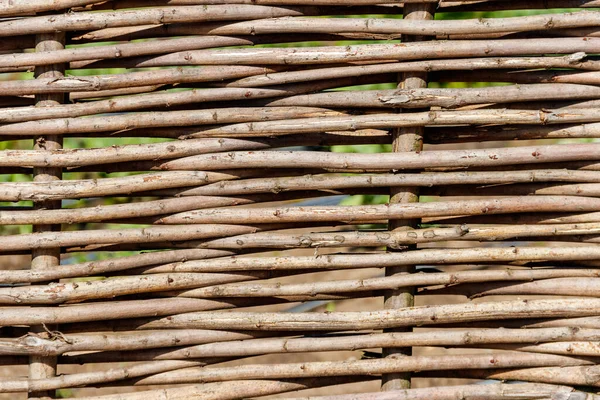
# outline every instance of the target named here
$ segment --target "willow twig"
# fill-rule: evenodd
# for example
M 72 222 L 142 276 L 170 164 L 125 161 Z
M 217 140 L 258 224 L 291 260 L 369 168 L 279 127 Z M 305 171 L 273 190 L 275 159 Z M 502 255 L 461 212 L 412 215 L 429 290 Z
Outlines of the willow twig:
M 145 272 L 152 273 L 175 272 L 223 272 L 253 270 L 319 269 L 374 268 L 391 266 L 432 264 L 437 265 L 488 262 L 492 260 L 497 262 L 534 261 L 554 260 L 552 261 L 596 260 L 600 251 L 600 247 L 591 245 L 578 247 L 552 247 L 478 248 L 452 249 L 429 249 L 392 253 L 340 254 L 317 255 L 313 257 L 285 256 L 267 258 L 249 257 L 226 257 L 207 260 L 198 260 L 149 268 Z
M 228 87 L 257 87 L 325 79 L 333 79 L 351 76 L 358 76 L 371 74 L 394 73 L 418 71 L 422 72 L 431 71 L 442 71 L 463 70 L 467 68 L 474 70 L 521 68 L 525 69 L 534 68 L 559 68 L 592 69 L 600 68 L 597 61 L 590 61 L 585 59 L 585 53 L 575 53 L 567 56 L 541 57 L 484 58 L 476 58 L 416 61 L 396 63 L 319 68 L 304 70 L 268 73 L 246 78 L 242 78 L 227 84 Z
M 475 40 L 455 41 L 451 47 L 442 42 L 426 42 L 406 43 L 401 46 L 394 44 L 375 44 L 348 46 L 341 50 L 339 46 L 332 46 L 301 48 L 199 50 L 174 53 L 149 59 L 133 59 L 126 63 L 126 67 L 150 67 L 180 65 L 234 65 L 238 64 L 261 65 L 299 65 L 344 63 L 364 61 L 416 60 L 420 59 L 504 56 L 555 54 L 570 54 L 582 52 L 592 54 L 600 52 L 600 38 L 553 38 L 536 40 L 522 39 L 506 39 L 479 41 Z M 101 62 L 73 62 L 71 68 L 107 67 L 113 64 Z

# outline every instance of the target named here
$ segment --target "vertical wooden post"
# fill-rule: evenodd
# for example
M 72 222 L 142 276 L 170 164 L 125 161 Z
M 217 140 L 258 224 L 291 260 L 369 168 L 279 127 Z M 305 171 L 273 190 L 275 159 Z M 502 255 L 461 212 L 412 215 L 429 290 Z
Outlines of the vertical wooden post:
M 29 360 L 29 379 L 38 379 L 56 376 L 57 358 L 53 357 L 31 356 Z M 56 268 L 60 263 L 60 247 L 50 249 L 40 249 L 32 251 L 32 257 L 31 268 L 38 270 Z M 50 34 L 41 34 L 36 36 L 36 51 L 39 52 L 65 49 L 65 33 L 52 33 Z M 35 150 L 45 150 L 49 151 L 62 148 L 62 136 L 45 135 L 35 138 L 33 146 Z M 59 180 L 63 177 L 61 168 L 40 168 L 33 169 L 33 180 L 39 182 Z M 37 67 L 35 71 L 36 78 L 59 78 L 64 77 L 65 68 L 63 64 L 58 65 L 50 65 Z M 65 94 L 49 94 L 47 95 L 36 95 L 36 107 L 48 107 L 65 102 Z M 43 201 L 34 203 L 34 209 L 61 209 L 61 200 L 58 201 Z M 61 225 L 37 225 L 32 227 L 34 232 L 60 231 Z M 54 398 L 54 392 L 29 392 L 29 398 Z M 32 331 L 37 332 L 42 335 L 46 335 L 48 327 L 42 326 L 32 327 Z
M 393 152 L 421 151 L 423 147 L 423 138 L 424 130 L 421 126 L 413 128 L 399 128 L 393 132 Z M 384 309 L 392 309 L 414 306 L 414 288 L 404 288 L 403 289 L 388 291 L 385 295 Z M 435 4 L 424 3 L 420 4 L 404 4 L 404 19 L 432 20 L 434 16 Z M 396 374 L 383 374 L 381 390 L 386 391 L 410 388 L 411 384 L 410 373 L 400 373 Z M 400 74 L 398 88 L 408 89 L 427 88 L 427 72 L 415 72 Z M 390 203 L 410 203 L 419 201 L 418 187 L 404 187 L 402 188 L 390 188 Z M 418 221 L 410 220 L 389 220 L 389 230 L 402 230 L 415 227 Z M 388 348 L 383 350 L 383 357 L 396 357 L 409 356 L 412 352 L 412 348 Z M 410 273 L 414 272 L 414 266 L 386 268 L 386 276 Z M 427 37 L 406 35 L 402 37 L 402 42 L 411 42 L 427 40 Z M 413 330 L 411 328 L 389 330 L 397 332 Z

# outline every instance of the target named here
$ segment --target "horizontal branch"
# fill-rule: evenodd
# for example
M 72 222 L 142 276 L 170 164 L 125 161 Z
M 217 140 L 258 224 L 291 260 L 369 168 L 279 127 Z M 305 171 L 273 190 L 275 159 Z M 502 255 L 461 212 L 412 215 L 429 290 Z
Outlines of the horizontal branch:
M 292 120 L 284 120 L 261 122 L 251 122 L 204 129 L 190 137 L 210 136 L 225 137 L 272 136 L 321 132 L 349 131 L 361 129 L 379 129 L 420 126 L 451 126 L 471 124 L 524 124 L 543 125 L 547 124 L 597 122 L 599 117 L 593 115 L 592 110 L 588 109 L 570 109 L 567 114 L 561 110 L 538 110 L 534 111 L 524 110 L 497 109 L 493 110 L 435 111 L 398 114 L 385 113 L 377 114 L 326 117 L 314 118 L 300 118 Z M 13 124 L 0 131 L 1 134 L 7 129 L 14 127 L 26 128 L 19 124 Z
M 364 32 L 382 34 L 393 34 L 435 36 L 460 35 L 467 34 L 486 34 L 502 32 L 516 32 L 539 31 L 554 29 L 600 26 L 600 17 L 595 11 L 580 11 L 568 14 L 555 14 L 502 18 L 491 18 L 448 20 L 427 20 L 372 18 L 319 19 L 298 17 L 292 18 L 273 18 L 254 21 L 246 21 L 222 24 L 206 24 L 199 30 L 197 34 L 226 35 L 255 35 L 290 33 L 315 33 Z
M 595 171 L 580 171 L 540 169 L 541 170 L 517 171 L 511 172 L 509 183 L 505 172 L 496 171 L 476 172 L 429 172 L 414 174 L 399 173 L 391 174 L 376 174 L 349 176 L 345 175 L 324 174 L 270 178 L 253 178 L 240 180 L 224 181 L 192 189 L 195 194 L 221 196 L 260 193 L 279 193 L 289 191 L 373 187 L 423 186 L 428 187 L 459 184 L 479 185 L 542 182 L 600 182 L 600 175 Z M 7 154 L 7 162 L 12 162 L 11 154 Z
M 424 188 L 421 194 L 431 196 L 511 196 L 540 195 L 547 196 L 551 195 L 570 196 L 579 196 L 600 197 L 600 185 L 595 183 L 585 184 L 563 184 L 543 183 L 521 184 L 501 184 L 497 186 L 483 186 L 463 185 L 443 186 L 432 188 Z
M 320 294 L 343 293 L 352 293 L 364 291 L 390 290 L 405 287 L 418 287 L 438 285 L 450 286 L 444 289 L 421 292 L 427 294 L 447 294 L 468 296 L 479 287 L 477 295 L 532 294 L 563 295 L 567 291 L 568 295 L 589 296 L 597 296 L 599 273 L 589 270 L 570 270 L 564 271 L 560 270 L 538 271 L 467 271 L 452 273 L 440 273 L 412 274 L 406 277 L 389 277 L 348 280 L 334 280 L 323 282 L 289 284 L 281 283 L 241 284 L 225 284 L 217 286 L 207 286 L 200 289 L 187 290 L 177 293 L 178 297 L 212 298 L 247 297 L 316 296 Z M 561 284 L 574 284 L 563 289 L 551 292 Z M 512 281 L 516 283 L 505 284 Z
M 600 275 L 593 270 L 570 270 L 526 271 L 503 271 L 442 273 L 418 274 L 404 278 L 392 277 L 296 284 L 266 283 L 247 285 L 224 285 L 233 282 L 272 278 L 276 273 L 256 271 L 236 274 L 176 273 L 162 273 L 145 276 L 136 276 L 98 281 L 92 281 L 84 285 L 76 283 L 67 283 L 7 288 L 0 288 L 0 304 L 55 304 L 113 297 L 131 294 L 163 291 L 186 290 L 178 293 L 166 293 L 180 297 L 209 298 L 247 297 L 309 297 L 321 294 L 373 291 L 413 286 L 452 285 L 447 292 L 451 294 L 471 295 L 474 287 L 468 286 L 462 291 L 463 286 L 458 284 L 478 282 L 480 287 L 478 295 L 531 294 L 562 294 L 584 296 L 594 296 L 597 292 L 598 280 L 594 278 Z M 516 281 L 511 285 L 486 285 L 481 282 L 505 282 Z M 570 285 L 566 291 L 559 288 L 562 283 Z M 541 279 L 543 280 L 529 283 L 519 282 Z M 587 279 L 574 279 L 586 276 Z M 447 294 L 442 289 L 440 294 Z M 434 290 L 431 294 L 439 294 Z M 49 297 L 48 292 L 54 293 Z M 202 289 L 185 290 L 192 288 Z M 491 290 L 485 290 L 491 286 Z
M 489 369 L 542 366 L 569 366 L 588 365 L 592 362 L 563 356 L 530 353 L 510 352 L 505 354 L 470 355 L 468 358 L 463 355 L 439 356 L 424 356 L 336 362 L 314 362 L 279 364 L 259 364 L 230 367 L 224 367 L 188 368 L 135 380 L 135 385 L 169 384 L 222 381 L 240 379 L 290 379 L 304 377 L 316 377 L 368 375 L 399 372 L 465 369 Z
M 554 385 L 523 383 L 512 383 L 508 384 L 498 383 L 491 383 L 486 385 L 478 384 L 451 386 L 442 386 L 426 388 L 417 388 L 392 391 L 322 396 L 314 396 L 299 398 L 290 398 L 286 400 L 462 400 L 466 398 L 481 398 L 499 400 L 525 398 L 532 400 L 539 399 L 557 399 L 563 396 L 586 396 L 581 398 L 587 400 L 598 400 L 596 395 L 577 391 L 571 387 Z
M 489 227 L 470 226 L 465 224 L 452 229 L 446 228 L 412 229 L 405 231 L 376 231 L 372 232 L 358 231 L 351 232 L 341 231 L 321 233 L 308 233 L 302 234 L 271 232 L 239 235 L 204 241 L 198 247 L 218 249 L 277 248 L 275 249 L 296 248 L 346 247 L 378 247 L 399 248 L 403 245 L 451 240 L 498 241 L 510 239 L 526 239 L 532 237 L 558 237 L 554 240 L 562 240 L 561 236 L 582 235 L 600 235 L 600 223 L 579 223 L 577 224 L 493 226 Z
M 25 66 L 31 67 L 58 63 L 65 63 L 81 61 L 100 60 L 119 60 L 134 57 L 146 57 L 184 51 L 218 48 L 232 46 L 252 46 L 262 44 L 279 43 L 289 41 L 294 41 L 293 38 L 277 36 L 240 37 L 216 36 L 206 36 L 171 38 L 157 41 L 153 40 L 141 42 L 104 45 L 89 47 L 74 47 L 66 49 L 32 53 L 14 53 L 6 55 L 0 55 L 0 68 L 17 70 Z M 303 14 L 290 9 L 281 9 L 280 14 L 302 15 Z M 71 81 L 78 78 L 70 77 Z
M 484 215 L 459 217 L 424 218 L 421 223 L 430 224 L 438 224 L 441 226 L 450 226 L 464 224 L 506 224 L 510 225 L 517 224 L 543 224 L 574 223 L 600 222 L 600 212 L 584 213 L 567 213 L 555 212 L 553 213 L 520 214 L 488 215 Z
M 110 9 L 115 9 L 135 7 L 164 5 L 166 3 L 175 5 L 196 4 L 251 4 L 274 5 L 307 5 L 344 6 L 373 5 L 384 4 L 398 6 L 404 3 L 435 3 L 439 2 L 441 7 L 451 5 L 455 7 L 456 3 L 463 4 L 467 4 L 472 3 L 472 0 L 468 1 L 444 0 L 404 0 L 400 2 L 397 0 L 112 0 L 108 6 Z M 105 9 L 107 6 L 102 4 L 92 9 Z M 592 3 L 598 0 L 584 0 L 586 3 L 591 1 Z M 578 0 L 578 5 L 581 5 L 581 0 Z M 575 2 L 571 5 L 575 6 Z M 492 0 L 493 2 L 498 0 Z
M 172 263 L 178 263 L 198 259 L 228 256 L 235 254 L 229 251 L 190 249 L 184 250 L 171 250 L 147 253 L 143 253 L 97 261 L 92 261 L 83 263 L 62 265 L 60 268 L 43 270 L 4 270 L 0 276 L 0 283 L 4 284 L 27 283 L 44 282 L 62 279 L 98 275 L 100 276 L 135 268 Z
M 246 201 L 242 198 L 236 198 L 201 196 L 139 202 L 134 202 L 123 204 L 101 205 L 92 207 L 70 208 L 55 210 L 8 210 L 2 209 L 0 216 L 0 225 L 18 225 L 65 224 L 70 224 L 145 217 L 156 216 L 203 208 L 240 205 L 241 204 L 252 203 L 251 199 Z M 33 247 L 36 240 L 31 237 Z
M 104 371 L 81 373 L 60 376 L 43 379 L 17 380 L 5 380 L 0 383 L 0 393 L 29 392 L 33 391 L 57 389 L 89 385 L 100 383 L 112 382 L 132 378 L 189 367 L 207 364 L 199 361 L 163 361 L 156 363 L 151 363 L 139 364 L 126 367 L 109 369 Z
M 444 41 L 419 42 L 398 44 L 377 44 L 355 45 L 343 47 L 339 46 L 244 49 L 200 50 L 174 53 L 150 58 L 123 60 L 118 64 L 122 67 L 135 68 L 180 65 L 299 65 L 345 63 L 364 61 L 379 61 L 479 57 L 500 57 L 526 55 L 563 54 L 583 53 L 590 54 L 600 53 L 600 38 L 555 38 L 543 39 L 534 40 L 522 39 L 489 40 L 475 40 L 453 41 L 451 47 Z M 73 62 L 70 69 L 108 67 L 115 63 L 97 62 Z
M 531 282 L 518 282 L 508 285 L 500 285 L 492 283 L 488 284 L 469 285 L 461 285 L 453 286 L 441 289 L 430 289 L 422 291 L 421 294 L 445 295 L 462 295 L 471 298 L 500 295 L 543 295 L 566 296 L 579 296 L 583 297 L 590 296 L 598 296 L 600 285 L 598 280 L 589 278 L 585 279 L 569 278 L 554 278 Z
M 484 81 L 495 82 L 507 82 L 523 84 L 542 83 L 554 83 L 587 84 L 594 85 L 600 83 L 600 75 L 597 71 L 583 72 L 569 70 L 565 71 L 520 71 L 496 69 L 498 70 L 472 71 L 443 71 L 432 74 L 431 79 L 435 81 L 444 82 L 480 82 Z
M 104 91 L 126 88 L 149 86 L 217 81 L 221 79 L 231 79 L 243 76 L 251 76 L 255 74 L 261 74 L 277 71 L 271 68 L 229 66 L 221 68 L 207 66 L 200 68 L 179 68 L 160 70 L 142 71 L 119 74 L 88 76 L 71 76 L 59 78 L 40 78 L 28 80 L 0 81 L 0 93 L 6 96 L 18 96 L 32 94 L 94 92 L 100 97 Z M 120 102 L 118 99 L 114 99 L 116 107 Z M 80 109 L 84 106 L 78 106 L 71 109 Z M 96 103 L 96 107 L 100 107 L 100 103 Z M 97 50 L 98 46 L 90 49 Z M 141 44 L 135 43 L 136 47 Z M 98 56 L 96 52 L 93 56 Z
M 13 149 L 2 151 L 2 157 L 0 161 L 0 167 L 22 167 L 26 166 L 49 167 L 76 167 L 118 163 L 122 164 L 131 161 L 151 161 L 155 162 L 201 154 L 225 152 L 240 150 L 260 150 L 298 145 L 373 144 L 381 143 L 388 138 L 387 132 L 378 131 L 366 131 L 362 132 L 335 134 L 312 134 L 304 136 L 293 136 L 277 138 L 238 139 L 234 138 L 217 138 L 191 139 L 158 143 L 138 144 L 93 148 L 47 150 L 46 151 Z M 545 171 L 536 174 L 557 174 L 557 180 L 559 175 L 567 172 L 553 172 Z M 573 181 L 577 180 L 576 176 L 586 176 L 572 171 L 574 177 Z M 186 130 L 177 130 L 178 134 L 186 134 Z
M 365 360 L 338 362 L 317 362 L 265 365 L 261 364 L 232 367 L 208 367 L 194 368 L 193 366 L 202 363 L 189 361 L 165 361 L 142 364 L 100 372 L 78 373 L 52 378 L 33 380 L 6 380 L 0 383 L 0 392 L 11 392 L 60 389 L 88 384 L 113 382 L 127 378 L 133 378 L 154 373 L 154 375 L 136 381 L 135 385 L 210 382 L 250 379 L 280 379 L 313 378 L 365 375 L 407 371 L 427 371 L 450 370 L 455 368 L 466 369 L 489 369 L 546 366 L 574 366 L 589 365 L 590 362 L 570 357 L 529 353 L 511 352 L 506 354 L 474 355 L 467 358 L 462 356 L 408 357 L 397 359 Z M 177 371 L 161 373 L 163 371 L 173 371 Z
M 318 206 L 296 207 L 265 207 L 249 209 L 237 208 L 226 208 L 204 209 L 176 214 L 159 219 L 155 223 L 162 224 L 226 224 L 235 221 L 240 224 L 269 223 L 342 221 L 346 223 L 354 223 L 390 219 L 403 219 L 444 216 L 494 214 L 537 212 L 576 212 L 595 212 L 600 210 L 600 199 L 574 196 L 525 196 L 493 199 L 475 200 L 461 200 L 438 202 L 406 204 L 392 204 L 365 206 Z
M 438 60 L 412 61 L 405 62 L 320 68 L 304 70 L 277 72 L 271 72 L 261 75 L 240 79 L 227 84 L 228 87 L 254 87 L 269 86 L 325 79 L 334 79 L 352 76 L 359 76 L 373 74 L 408 72 L 452 71 L 450 70 L 507 69 L 560 68 L 589 69 L 596 70 L 600 67 L 597 61 L 590 61 L 585 59 L 585 53 L 575 53 L 567 56 L 494 58 L 477 58 Z
M 437 107 L 452 108 L 472 104 L 523 102 L 539 100 L 563 100 L 596 99 L 600 94 L 600 88 L 594 86 L 563 83 L 545 83 L 479 88 L 405 89 L 370 91 L 361 91 L 360 96 L 356 96 L 356 92 L 330 92 L 292 96 L 267 102 L 268 106 L 297 106 L 331 108 L 349 107 L 354 108 L 420 108 Z
M 50 339 L 35 333 L 29 333 L 25 336 L 14 339 L 0 339 L 0 355 L 28 355 L 32 354 L 47 355 L 60 355 L 68 352 L 81 351 L 124 351 L 181 346 L 208 344 L 213 347 L 218 342 L 237 343 L 232 341 L 240 341 L 265 336 L 261 333 L 251 332 L 219 331 L 204 330 L 158 330 L 154 331 L 135 331 L 114 333 L 110 332 L 104 332 L 100 334 L 89 333 L 85 334 L 73 334 L 63 335 L 59 338 Z M 568 332 L 564 332 L 567 335 L 564 340 L 579 340 L 586 337 L 586 333 L 568 336 Z M 563 333 L 563 329 L 553 329 L 549 330 L 555 333 Z M 70 363 L 74 356 L 60 362 Z M 593 335 L 592 330 L 589 334 Z
M 599 336 L 598 330 L 577 330 L 570 328 L 550 328 L 546 329 L 488 329 L 484 330 L 466 329 L 449 331 L 443 330 L 413 333 L 379 333 L 344 335 L 340 336 L 333 335 L 318 337 L 284 338 L 277 337 L 259 338 L 255 337 L 266 332 L 242 333 L 224 332 L 223 339 L 180 348 L 171 348 L 140 351 L 135 354 L 121 351 L 109 352 L 113 348 L 128 345 L 127 349 L 140 348 L 148 348 L 138 340 L 156 334 L 158 339 L 181 337 L 183 342 L 189 337 L 176 331 L 153 331 L 125 332 L 116 334 L 108 333 L 107 340 L 102 340 L 96 335 L 66 335 L 64 340 L 73 341 L 71 344 L 41 339 L 33 334 L 5 343 L 6 352 L 10 354 L 60 354 L 73 349 L 88 349 L 102 350 L 102 353 L 67 356 L 61 357 L 61 363 L 74 364 L 109 362 L 193 359 L 221 357 L 245 357 L 264 354 L 290 354 L 306 352 L 345 351 L 355 351 L 360 349 L 414 346 L 462 346 L 473 347 L 498 345 L 523 347 L 533 343 L 548 347 L 557 346 L 563 347 L 574 340 L 596 340 Z M 203 331 L 190 330 L 189 336 L 194 337 L 197 331 L 200 339 Z M 236 335 L 240 337 L 247 336 L 242 339 L 234 339 Z M 156 339 L 149 339 L 151 343 L 155 343 Z M 109 342 L 104 345 L 92 345 Z M 212 334 L 217 331 L 206 331 Z
M 392 171 L 414 169 L 449 167 L 495 167 L 516 164 L 520 165 L 556 162 L 579 161 L 587 160 L 594 161 L 598 160 L 599 144 L 584 144 L 529 146 L 506 148 L 431 151 L 404 154 L 386 153 L 371 154 L 361 153 L 338 153 L 307 151 L 242 151 L 192 156 L 158 164 L 162 170 L 192 169 L 199 170 L 218 170 L 248 168 L 327 168 L 342 171 L 346 169 Z M 298 120 L 296 127 L 301 127 L 302 120 Z
M 257 279 L 267 279 L 277 275 L 269 272 L 252 272 L 250 273 L 218 274 L 199 274 L 193 273 L 157 274 L 141 276 L 118 277 L 101 280 L 94 280 L 83 283 L 52 283 L 45 285 L 22 286 L 9 288 L 0 288 L 0 304 L 9 305 L 62 304 L 101 299 L 111 299 L 115 297 L 143 293 L 148 293 L 172 290 L 178 290 Z
M 176 315 L 147 322 L 139 327 L 145 329 L 225 329 L 269 331 L 333 331 L 379 329 L 452 323 L 465 323 L 478 321 L 532 318 L 549 318 L 587 316 L 594 316 L 598 314 L 597 308 L 600 303 L 600 299 L 592 298 L 577 299 L 515 300 L 498 302 L 427 306 L 378 311 L 357 312 L 311 313 L 205 312 Z
M 350 351 L 369 348 L 407 346 L 459 346 L 501 344 L 524 345 L 528 344 L 599 340 L 600 331 L 591 329 L 575 330 L 571 328 L 545 328 L 541 329 L 491 329 L 485 330 L 467 329 L 452 331 L 436 331 L 413 333 L 404 333 L 362 334 L 324 337 L 282 338 L 277 337 L 261 338 L 268 333 L 200 330 L 170 330 L 140 331 L 94 334 L 88 333 L 83 335 L 71 334 L 63 335 L 63 340 L 49 340 L 32 333 L 16 339 L 7 339 L 0 341 L 0 355 L 60 355 L 68 352 L 81 351 L 103 351 L 101 354 L 68 355 L 61 358 L 61 363 L 78 364 L 99 362 L 169 360 L 197 358 L 240 357 L 265 354 L 336 351 Z M 155 349 L 134 354 L 125 351 Z M 187 346 L 179 348 L 168 348 L 175 346 Z
M 99 244 L 107 244 L 118 243 L 122 244 L 133 243 L 145 243 L 169 241 L 176 242 L 186 240 L 203 239 L 255 232 L 261 229 L 243 225 L 186 225 L 184 226 L 153 226 L 141 228 L 84 230 L 57 232 L 40 232 L 8 236 L 3 236 L 3 243 L 0 253 L 22 250 Z
M 53 0 L 51 3 L 46 0 L 13 0 L 9 3 L 0 5 L 0 16 L 11 16 L 29 13 L 36 13 L 50 11 L 62 11 L 62 10 L 74 7 L 80 7 L 103 2 L 100 0 Z
M 150 117 L 147 122 L 136 121 L 132 115 L 118 115 L 104 116 L 107 120 L 103 122 L 101 117 L 90 117 L 86 119 L 93 125 L 86 131 L 82 125 L 82 119 L 74 117 L 161 107 L 165 108 L 176 105 L 199 103 L 210 101 L 247 99 L 248 97 L 263 98 L 268 97 L 287 96 L 305 92 L 308 88 L 305 86 L 288 89 L 218 89 L 188 90 L 177 92 L 160 92 L 103 100 L 44 108 L 36 107 L 19 107 L 0 110 L 0 121 L 11 125 L 4 125 L 1 134 L 24 135 L 13 128 L 33 129 L 37 132 L 54 129 L 63 133 L 100 132 L 108 130 L 126 130 L 145 127 L 182 126 L 200 124 L 212 124 L 251 121 L 255 120 L 248 112 L 265 115 L 268 120 L 278 113 L 284 118 L 307 117 L 311 115 L 309 111 L 326 111 L 302 108 L 293 113 L 288 107 L 287 114 L 280 114 L 287 108 L 283 107 L 270 109 L 251 107 L 236 107 L 187 111 L 188 117 L 181 111 L 164 111 L 145 114 L 143 118 Z M 239 73 L 247 77 L 248 73 L 242 66 Z M 329 111 L 329 115 L 343 115 L 338 112 Z M 65 124 L 72 124 L 73 128 L 69 129 Z M 237 118 L 232 112 L 237 111 Z M 142 118 L 139 113 L 135 118 Z M 69 118 L 62 120 L 56 118 Z M 163 122 L 168 118 L 168 123 Z M 325 114 L 313 114 L 316 116 Z M 237 70 L 232 73 L 238 74 Z
M 218 181 L 222 179 L 235 179 L 239 174 L 228 174 L 194 171 L 171 171 L 167 172 L 143 174 L 121 177 L 97 179 L 67 180 L 48 183 L 42 182 L 0 182 L 0 201 L 41 200 L 75 199 L 89 197 L 113 196 L 119 194 L 124 194 L 170 188 L 177 188 L 201 185 Z M 92 210 L 78 212 L 85 214 L 94 214 Z M 128 206 L 121 209 L 126 211 Z
M 238 20 L 270 18 L 293 15 L 292 9 L 266 6 L 240 4 L 233 6 L 216 6 L 212 5 L 194 6 L 164 7 L 149 9 L 130 10 L 115 12 L 87 12 L 67 13 L 49 16 L 39 16 L 13 21 L 0 21 L 0 36 L 4 37 L 18 35 L 48 33 L 59 31 L 67 31 L 153 24 L 211 21 L 220 20 Z
M 373 379 L 369 377 L 350 377 L 332 378 L 323 379 L 317 378 L 279 381 L 273 380 L 240 380 L 223 382 L 205 383 L 197 385 L 132 392 L 126 394 L 128 400 L 149 400 L 182 399 L 192 397 L 208 400 L 217 400 L 256 397 L 283 393 L 319 387 L 325 387 L 360 382 Z M 104 396 L 80 397 L 84 400 L 123 400 L 123 394 L 109 394 Z
M 512 369 L 504 369 L 492 372 L 492 371 L 473 370 L 465 371 L 454 371 L 450 373 L 450 377 L 456 377 L 477 379 L 513 380 L 565 385 L 599 387 L 600 383 L 597 378 L 600 367 L 596 366 L 583 366 L 581 367 L 566 367 L 562 368 L 548 367 L 531 368 L 511 370 Z
M 207 260 L 197 260 L 174 264 L 155 267 L 146 269 L 146 273 L 193 272 L 224 272 L 254 270 L 318 269 L 375 268 L 408 265 L 435 265 L 488 262 L 492 260 L 496 262 L 539 261 L 551 260 L 555 262 L 581 260 L 593 261 L 597 259 L 600 252 L 600 246 L 588 245 L 579 247 L 525 247 L 501 248 L 428 249 L 391 253 L 341 254 L 332 254 L 298 257 L 291 256 L 269 257 L 226 257 Z
M 99 302 L 60 307 L 51 306 L 45 307 L 0 307 L 1 314 L 0 319 L 1 326 L 22 325 L 29 326 L 47 324 L 89 322 L 93 321 L 129 319 L 133 318 L 166 316 L 180 313 L 223 309 L 244 306 L 254 306 L 281 302 L 271 299 L 265 302 L 241 300 L 232 300 L 222 301 L 175 298 L 168 299 L 138 300 Z

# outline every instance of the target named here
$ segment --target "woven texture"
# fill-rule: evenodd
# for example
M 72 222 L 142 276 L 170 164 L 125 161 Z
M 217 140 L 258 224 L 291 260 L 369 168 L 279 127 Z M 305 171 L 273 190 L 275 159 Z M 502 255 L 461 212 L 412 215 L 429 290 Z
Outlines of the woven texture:
M 0 0 L 0 399 L 72 397 L 90 399 L 238 399 L 271 395 L 325 399 L 566 399 L 599 399 L 598 360 L 600 349 L 600 57 L 600 0 L 449 1 L 333 0 Z

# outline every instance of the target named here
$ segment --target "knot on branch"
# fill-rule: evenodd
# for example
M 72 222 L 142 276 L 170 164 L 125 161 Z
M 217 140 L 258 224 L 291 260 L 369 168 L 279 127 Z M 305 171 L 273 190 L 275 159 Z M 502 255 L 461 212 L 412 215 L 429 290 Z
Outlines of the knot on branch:
M 43 327 L 47 336 L 47 339 L 53 341 L 58 341 L 56 340 L 63 342 L 67 344 L 73 344 L 73 341 L 69 339 L 61 332 L 57 330 L 54 331 L 49 329 L 44 323 L 42 323 L 42 327 Z

